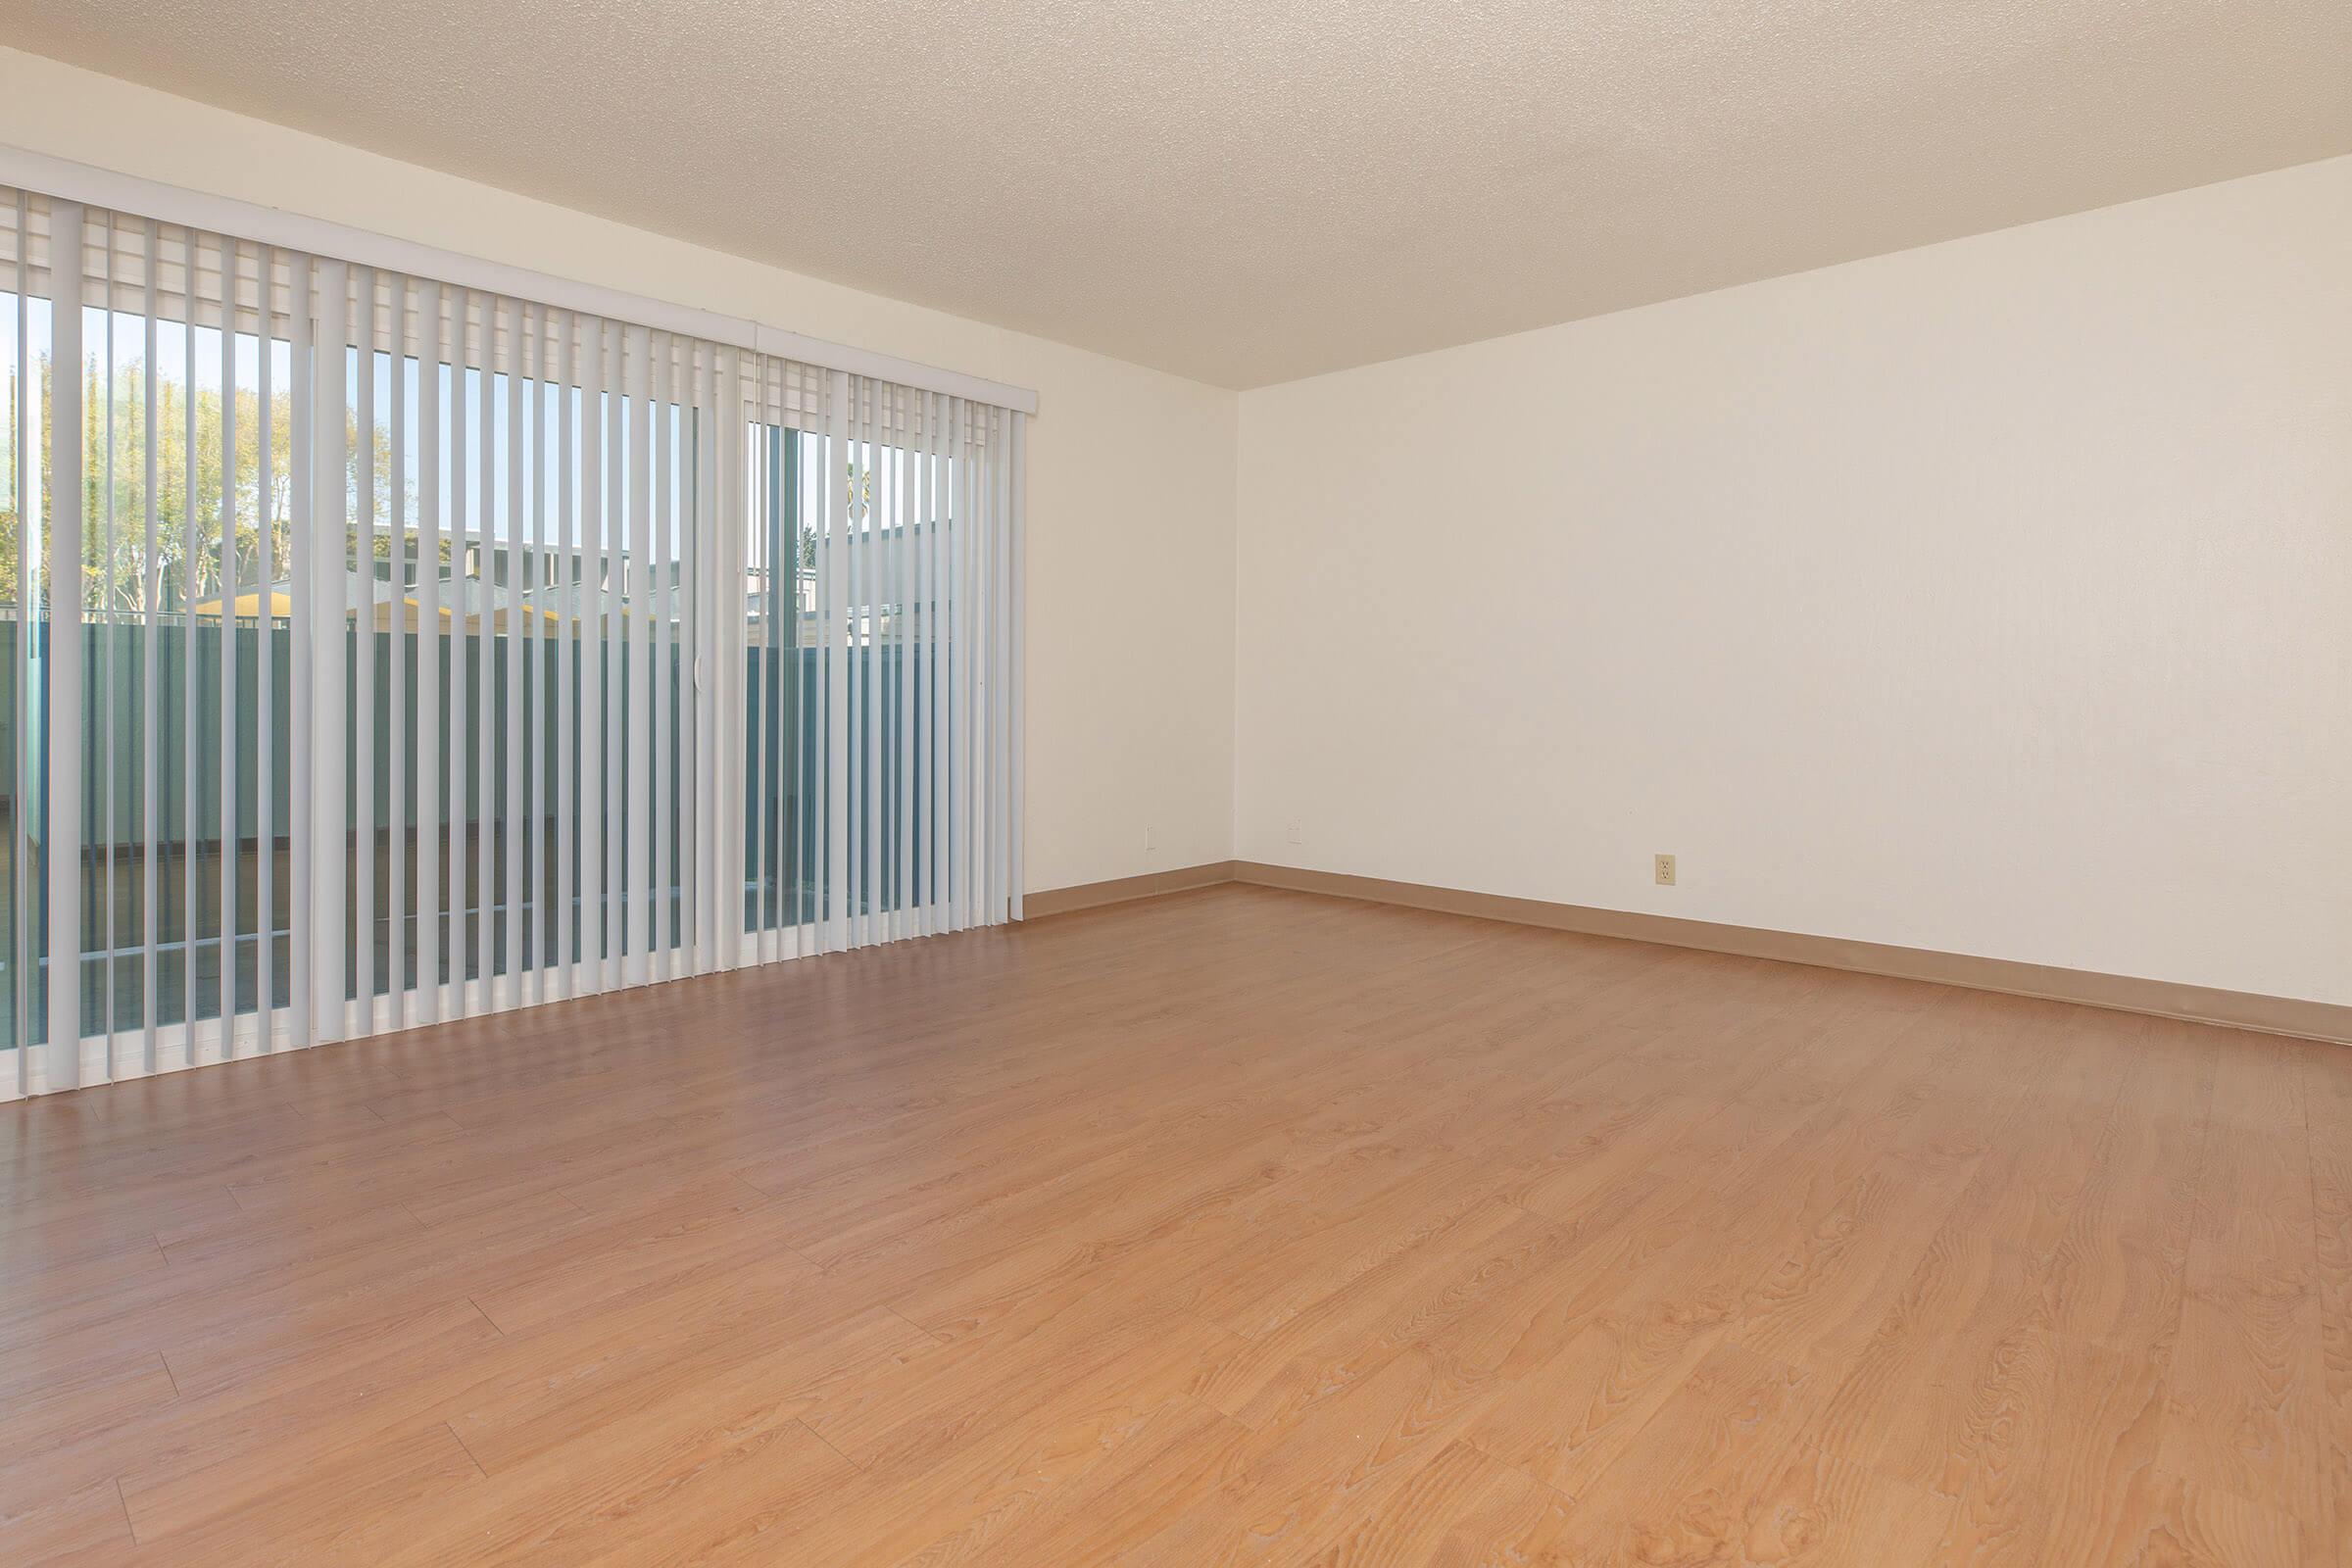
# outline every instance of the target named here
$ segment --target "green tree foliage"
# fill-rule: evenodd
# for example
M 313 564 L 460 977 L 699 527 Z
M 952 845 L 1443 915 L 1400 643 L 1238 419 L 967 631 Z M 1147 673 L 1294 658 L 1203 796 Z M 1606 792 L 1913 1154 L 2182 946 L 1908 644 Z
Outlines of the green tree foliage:
M 221 589 L 220 531 L 224 452 L 222 399 L 219 388 L 198 386 L 193 396 L 194 461 L 191 474 L 189 391 L 178 378 L 158 376 L 155 415 L 155 598 L 151 606 L 141 567 L 147 560 L 147 420 L 145 368 L 138 363 L 118 366 L 109 399 L 104 362 L 92 353 L 83 373 L 83 605 L 88 609 L 175 611 L 189 602 L 189 494 L 194 496 L 194 598 L 216 598 Z M 234 574 L 241 594 L 253 593 L 262 578 L 264 526 L 269 529 L 271 577 L 286 578 L 291 555 L 292 400 L 274 388 L 270 409 L 270 472 L 263 480 L 261 400 L 256 388 L 239 387 L 233 410 Z M 21 603 L 28 537 L 18 516 L 14 488 L 0 498 L 0 603 Z M 44 355 L 38 361 L 40 491 L 45 496 L 51 484 L 53 367 Z M 396 495 L 405 499 L 407 486 L 394 484 L 388 432 L 380 423 L 374 431 L 376 516 L 387 519 Z M 347 413 L 353 458 L 349 494 L 359 490 L 357 423 Z M 376 558 L 390 559 L 388 529 L 379 526 Z M 38 552 L 46 520 L 36 516 L 28 545 Z

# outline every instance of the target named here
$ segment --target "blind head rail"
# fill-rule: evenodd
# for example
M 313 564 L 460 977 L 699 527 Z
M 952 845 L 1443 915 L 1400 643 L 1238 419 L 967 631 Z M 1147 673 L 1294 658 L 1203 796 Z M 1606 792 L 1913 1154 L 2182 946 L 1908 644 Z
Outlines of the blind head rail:
M 732 316 L 499 263 L 309 216 L 151 180 L 0 143 L 0 183 L 186 227 L 383 270 L 640 325 L 1027 414 L 1037 413 L 1038 397 L 1032 389 L 813 337 Z

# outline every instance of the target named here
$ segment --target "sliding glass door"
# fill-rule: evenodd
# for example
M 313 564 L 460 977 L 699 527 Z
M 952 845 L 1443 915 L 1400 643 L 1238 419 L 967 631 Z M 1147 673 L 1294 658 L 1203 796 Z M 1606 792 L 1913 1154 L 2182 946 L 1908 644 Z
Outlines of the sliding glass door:
M 1017 572 L 1023 416 L 1007 410 L 491 292 L 0 189 L 0 1094 L 39 1092 L 1017 916 Z

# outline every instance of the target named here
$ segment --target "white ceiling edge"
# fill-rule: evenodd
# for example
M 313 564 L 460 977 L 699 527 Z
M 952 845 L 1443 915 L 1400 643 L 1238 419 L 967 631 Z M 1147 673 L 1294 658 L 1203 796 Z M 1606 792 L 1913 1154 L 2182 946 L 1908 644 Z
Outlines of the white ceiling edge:
M 1308 383 L 1406 364 L 1463 350 L 1494 345 L 1688 302 L 1708 299 L 1867 266 L 1916 254 L 1975 244 L 2002 236 L 2056 225 L 2098 215 L 2165 202 L 2199 192 L 2281 177 L 2337 164 L 2352 165 L 2350 150 L 2125 198 L 1984 228 L 1637 302 L 1499 332 L 1312 371 L 1299 375 L 1232 389 L 1242 397 L 1298 387 Z

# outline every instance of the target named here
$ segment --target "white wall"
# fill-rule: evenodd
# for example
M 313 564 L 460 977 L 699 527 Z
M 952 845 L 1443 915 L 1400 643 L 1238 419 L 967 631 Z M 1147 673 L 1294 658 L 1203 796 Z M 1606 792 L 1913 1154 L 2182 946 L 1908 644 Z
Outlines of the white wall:
M 1238 843 L 1242 858 L 1513 895 L 1938 949 L 2339 1003 L 2352 1002 L 2352 159 L 2340 160 L 1246 394 L 1242 406 Z M 1680 855 L 1681 886 L 1651 885 L 1652 852 Z
M 835 285 L 460 179 L 0 47 L 0 142 L 721 313 L 1035 388 L 1041 399 L 1029 451 L 1027 886 L 1054 888 L 1231 857 L 1236 394 L 1021 334 Z M 750 183 L 744 199 L 790 201 Z M 1156 828 L 1157 850 L 1145 852 L 1145 828 Z

